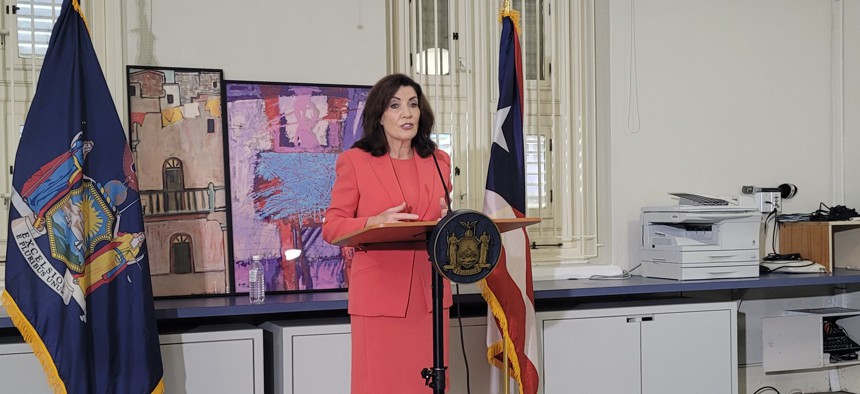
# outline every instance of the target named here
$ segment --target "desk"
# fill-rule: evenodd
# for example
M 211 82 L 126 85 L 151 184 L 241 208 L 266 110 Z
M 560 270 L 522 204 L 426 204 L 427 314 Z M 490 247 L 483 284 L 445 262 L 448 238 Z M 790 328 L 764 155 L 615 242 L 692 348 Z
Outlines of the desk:
M 757 278 L 748 278 L 717 280 L 679 281 L 635 276 L 626 280 L 563 280 L 537 281 L 534 285 L 537 310 L 543 303 L 558 299 L 624 296 L 653 295 L 688 292 L 766 288 L 852 284 L 860 284 L 860 271 L 836 268 L 831 273 L 797 274 L 770 273 Z M 155 301 L 155 314 L 158 321 L 230 317 L 238 319 L 246 318 L 253 321 L 255 317 L 280 315 L 281 320 L 291 314 L 301 318 L 305 315 L 320 312 L 345 314 L 347 307 L 347 291 L 281 294 L 268 294 L 266 304 L 251 305 L 246 295 L 204 297 L 200 298 L 160 299 Z M 481 295 L 473 290 L 464 294 L 454 295 L 455 301 L 460 304 L 483 303 Z M 0 329 L 14 327 L 4 310 L 0 310 Z
M 629 317 L 657 315 L 672 318 L 673 323 L 666 326 L 652 326 L 669 335 L 693 332 L 707 328 L 715 330 L 710 336 L 721 335 L 724 340 L 708 342 L 718 348 L 744 353 L 745 345 L 760 348 L 757 318 L 747 318 L 743 330 L 751 330 L 742 341 L 729 338 L 736 345 L 726 345 L 726 334 L 737 335 L 735 324 L 714 323 L 710 320 L 686 319 L 690 312 L 696 312 L 695 316 L 714 316 L 721 304 L 730 304 L 734 311 L 735 301 L 727 301 L 728 291 L 732 300 L 743 299 L 742 292 L 751 289 L 770 289 L 804 293 L 802 286 L 815 292 L 830 293 L 829 287 L 848 285 L 854 290 L 860 282 L 860 272 L 836 268 L 833 273 L 811 274 L 772 273 L 760 277 L 718 280 L 682 281 L 637 277 L 624 280 L 564 280 L 538 281 L 534 283 L 539 335 L 544 335 L 545 321 L 555 313 L 580 319 L 566 320 L 566 326 L 549 334 L 553 338 L 581 338 L 566 334 L 565 327 L 603 336 L 606 331 L 592 330 L 592 325 Z M 268 321 L 286 321 L 292 325 L 300 326 L 309 320 L 319 318 L 320 323 L 314 327 L 304 327 L 303 336 L 317 346 L 328 346 L 335 350 L 344 348 L 342 342 L 325 340 L 336 336 L 325 334 L 338 327 L 347 334 L 349 325 L 332 326 L 347 321 L 347 292 L 341 291 L 293 294 L 268 294 L 266 304 L 250 306 L 247 295 L 155 300 L 156 316 L 162 334 L 220 323 L 249 323 L 255 325 Z M 465 310 L 464 316 L 480 316 L 464 320 L 465 341 L 470 361 L 485 358 L 486 322 L 486 306 L 475 286 L 461 286 L 461 294 L 454 296 L 455 302 Z M 460 382 L 463 370 L 459 347 L 459 336 L 451 335 L 451 354 L 452 382 Z M 20 342 L 20 338 L 8 317 L 4 317 L 0 310 L 0 341 Z M 636 354 L 603 352 L 599 354 L 612 356 L 605 371 L 617 371 L 619 360 L 640 360 Z M 293 355 L 293 360 L 301 360 L 298 365 L 332 365 L 327 359 Z M 713 291 L 725 293 L 716 295 L 717 301 L 706 301 L 709 305 L 684 304 L 683 300 L 700 295 L 702 299 L 712 299 Z M 472 370 L 472 383 L 490 380 L 479 371 L 486 363 Z M 584 360 L 574 357 L 576 361 L 592 366 L 598 365 L 592 356 Z M 662 350 L 702 349 L 698 344 L 694 346 L 666 348 Z M 331 375 L 346 379 L 349 371 L 341 370 Z M 657 366 L 673 366 L 671 362 L 660 361 L 647 364 Z M 646 340 L 642 346 L 647 347 L 662 340 Z M 728 319 L 738 319 L 736 312 L 730 312 Z M 737 366 L 737 354 L 728 365 Z M 688 363 L 683 365 L 699 368 L 702 364 Z M 727 380 L 722 374 L 720 379 L 737 383 L 736 377 Z M 726 361 L 724 356 L 707 360 Z M 651 323 L 642 323 L 641 329 L 646 329 Z M 565 351 L 566 356 L 582 354 Z M 569 365 L 566 360 L 553 365 Z M 611 326 L 618 330 L 624 325 L 620 324 Z M 553 349 L 567 349 L 543 344 Z M 714 327 L 730 327 L 719 331 Z M 751 362 L 748 354 L 743 362 Z M 756 388 L 747 386 L 747 393 Z M 618 342 L 609 342 L 613 346 L 619 346 Z M 777 295 L 786 291 L 774 291 Z M 310 333 L 325 335 L 304 335 Z

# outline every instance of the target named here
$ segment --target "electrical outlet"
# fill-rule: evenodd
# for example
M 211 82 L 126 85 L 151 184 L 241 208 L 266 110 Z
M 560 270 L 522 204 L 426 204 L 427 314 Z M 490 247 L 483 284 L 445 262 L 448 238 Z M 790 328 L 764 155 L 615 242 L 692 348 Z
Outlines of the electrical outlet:
M 781 196 L 780 192 L 756 192 L 755 195 L 755 206 L 763 213 L 768 213 L 774 210 L 779 211 L 781 210 Z

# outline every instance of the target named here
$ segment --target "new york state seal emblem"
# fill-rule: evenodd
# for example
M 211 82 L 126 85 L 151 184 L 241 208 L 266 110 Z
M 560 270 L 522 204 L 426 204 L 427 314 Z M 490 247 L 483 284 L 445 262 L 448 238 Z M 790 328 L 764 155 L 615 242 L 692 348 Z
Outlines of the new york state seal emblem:
M 491 219 L 482 213 L 470 210 L 457 210 L 450 213 L 440 220 L 430 237 L 428 247 L 428 251 L 434 266 L 440 274 L 455 283 L 472 283 L 484 278 L 494 269 L 500 256 L 501 246 L 501 239 L 499 229 Z

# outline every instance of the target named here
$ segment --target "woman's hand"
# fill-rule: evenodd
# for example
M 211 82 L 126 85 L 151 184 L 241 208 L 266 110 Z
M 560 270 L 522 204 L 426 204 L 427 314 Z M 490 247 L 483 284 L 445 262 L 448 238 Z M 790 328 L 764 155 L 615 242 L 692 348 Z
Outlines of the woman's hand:
M 439 201 L 440 201 L 440 206 L 441 214 L 440 218 L 443 217 L 445 217 L 448 213 L 448 206 L 447 206 L 445 197 L 441 197 Z
M 400 205 L 390 208 L 375 216 L 368 218 L 365 226 L 368 226 L 385 223 L 393 223 L 408 220 L 415 220 L 420 217 L 416 214 L 409 213 L 407 212 L 403 212 L 407 206 L 406 202 L 400 203 Z

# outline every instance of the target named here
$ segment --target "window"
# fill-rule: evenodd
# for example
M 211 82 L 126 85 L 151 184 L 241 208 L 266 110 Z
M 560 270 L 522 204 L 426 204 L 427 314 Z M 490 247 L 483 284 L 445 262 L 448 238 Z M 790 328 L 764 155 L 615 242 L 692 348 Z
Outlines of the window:
M 0 167 L 7 169 L 0 172 L 0 228 L 8 228 L 8 204 L 7 199 L 11 194 L 11 175 L 8 169 L 13 165 L 22 129 L 35 92 L 43 60 L 53 27 L 61 12 L 63 0 L 5 0 L 3 27 L 10 31 L 4 31 L 0 39 L 5 43 L 3 54 L 3 69 L 0 73 L 0 115 L 0 131 L 4 142 L 0 144 Z M 105 15 L 112 12 L 110 20 L 119 20 L 121 7 L 112 7 L 108 10 L 98 5 L 121 3 L 107 0 L 98 0 L 94 6 L 93 1 L 81 1 L 82 11 L 91 15 L 94 7 L 105 11 Z M 124 31 L 121 23 L 97 24 L 89 25 L 93 30 L 93 37 L 117 37 Z M 122 51 L 106 54 L 97 44 L 95 50 L 103 61 L 107 59 L 110 66 L 102 69 L 124 69 Z M 0 231 L 0 270 L 3 270 L 8 235 L 5 231 Z M 120 92 L 124 81 L 124 73 L 114 73 L 115 79 L 108 79 L 108 84 Z M 118 114 L 124 114 L 125 110 L 119 109 Z
M 166 213 L 176 213 L 186 209 L 186 194 L 184 191 L 184 182 L 183 165 L 182 161 L 176 158 L 169 158 L 164 162 L 163 169 L 163 183 L 164 189 L 161 194 L 162 208 Z
M 183 166 L 182 161 L 176 158 L 169 158 L 164 162 L 163 169 L 163 178 L 164 189 L 170 191 L 180 190 L 184 189 L 183 170 Z
M 7 228 L 11 190 L 12 177 L 9 168 L 13 165 L 22 129 L 29 109 L 41 68 L 41 64 L 49 42 L 51 31 L 61 9 L 62 0 L 19 0 L 17 1 L 5 1 L 3 27 L 9 30 L 0 33 L 0 40 L 5 43 L 2 59 L 3 68 L 0 74 L 0 84 L 3 88 L 0 97 L 0 128 L 4 142 L 0 144 L 0 166 L 8 170 L 0 171 L 0 228 Z M 5 260 L 8 233 L 0 232 L 0 271 Z
M 413 65 L 416 73 L 430 75 L 446 75 L 450 74 L 449 27 L 449 0 L 419 0 L 420 7 L 417 7 L 415 16 L 419 27 L 415 32 L 418 44 L 415 52 Z
M 547 179 L 547 163 L 546 159 L 548 155 L 547 149 L 546 136 L 530 134 L 525 136 L 525 150 L 526 158 L 525 162 L 526 168 L 527 208 L 530 210 L 539 210 L 547 208 L 549 203 Z
M 452 135 L 449 133 L 434 133 L 430 136 L 436 144 L 439 149 L 449 154 L 449 156 L 453 155 L 452 139 Z
M 176 234 L 171 239 L 171 256 L 170 254 L 172 274 L 185 274 L 192 273 L 193 271 L 192 244 L 191 237 L 187 234 Z
M 18 49 L 19 57 L 44 57 L 49 43 L 52 29 L 60 13 L 62 4 L 62 0 L 19 0 L 16 2 L 17 10 L 17 27 Z
M 593 60 L 594 53 L 593 0 L 511 0 L 511 7 L 520 13 L 520 40 L 523 55 L 524 95 L 524 122 L 526 156 L 527 216 L 542 218 L 542 223 L 529 227 L 530 238 L 539 248 L 532 253 L 534 261 L 586 260 L 597 257 L 596 194 L 596 175 Z M 454 208 L 482 209 L 493 121 L 498 95 L 499 8 L 502 2 L 481 2 L 438 0 L 392 0 L 396 28 L 391 32 L 393 70 L 410 74 L 422 85 L 437 119 L 433 137 L 440 147 L 451 155 L 454 167 Z
M 522 36 L 521 38 L 524 51 L 523 58 L 523 62 L 525 74 L 524 77 L 528 80 L 545 80 L 547 72 L 546 46 L 547 42 L 545 32 L 547 28 L 544 9 L 547 5 L 546 1 L 542 0 L 523 1 L 513 3 L 524 5 L 519 9 L 523 11 L 523 22 L 521 28 Z

